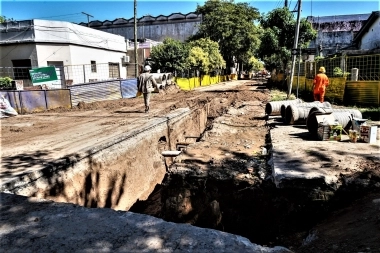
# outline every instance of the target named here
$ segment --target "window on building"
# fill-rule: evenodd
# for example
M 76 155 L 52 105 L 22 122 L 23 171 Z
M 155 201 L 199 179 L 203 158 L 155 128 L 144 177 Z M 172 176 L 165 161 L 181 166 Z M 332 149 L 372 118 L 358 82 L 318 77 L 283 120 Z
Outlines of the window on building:
M 96 61 L 91 61 L 91 71 L 92 73 L 96 73 L 97 71 Z
M 119 78 L 120 76 L 119 63 L 109 63 L 109 77 L 112 78 Z
M 29 71 L 31 68 L 31 60 L 29 59 L 23 59 L 19 60 L 12 60 L 13 69 L 14 75 L 14 79 L 17 80 L 23 80 L 27 79 L 31 80 L 29 73 Z

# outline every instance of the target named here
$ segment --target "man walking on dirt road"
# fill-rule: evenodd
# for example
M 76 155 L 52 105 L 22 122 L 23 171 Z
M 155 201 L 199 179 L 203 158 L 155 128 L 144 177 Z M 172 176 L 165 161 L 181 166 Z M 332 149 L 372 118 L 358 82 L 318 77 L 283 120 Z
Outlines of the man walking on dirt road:
M 157 86 L 157 84 L 153 76 L 153 75 L 150 74 L 151 68 L 148 64 L 144 68 L 144 72 L 139 76 L 137 82 L 138 87 L 138 92 L 143 94 L 145 107 L 145 113 L 149 112 L 150 99 L 151 95 L 151 94 Z
M 322 104 L 324 101 L 325 91 L 327 86 L 329 85 L 329 80 L 326 74 L 325 73 L 326 71 L 324 67 L 320 67 L 319 69 L 319 73 L 316 76 L 313 81 L 313 89 L 314 101 L 320 101 Z

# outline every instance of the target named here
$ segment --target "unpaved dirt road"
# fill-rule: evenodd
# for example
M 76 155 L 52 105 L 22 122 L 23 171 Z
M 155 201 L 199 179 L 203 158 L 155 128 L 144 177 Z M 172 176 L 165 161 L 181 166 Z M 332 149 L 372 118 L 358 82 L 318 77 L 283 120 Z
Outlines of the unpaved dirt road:
M 1 181 L 9 180 L 15 175 L 22 175 L 39 163 L 53 160 L 59 157 L 62 152 L 67 153 L 78 151 L 84 145 L 88 146 L 109 138 L 111 133 L 127 131 L 139 126 L 147 117 L 159 117 L 176 108 L 191 107 L 208 102 L 212 103 L 210 116 L 216 119 L 220 116 L 225 114 L 228 108 L 240 108 L 244 105 L 245 111 L 245 117 L 238 117 L 231 112 L 218 126 L 224 135 L 213 141 L 212 134 L 217 134 L 219 130 L 213 129 L 209 134 L 207 143 L 202 143 L 203 147 L 207 147 L 207 151 L 195 148 L 189 149 L 187 156 L 201 164 L 221 160 L 229 155 L 238 153 L 255 154 L 259 153 L 266 144 L 265 137 L 269 129 L 266 124 L 264 112 L 265 104 L 270 101 L 270 91 L 263 86 L 259 86 L 255 81 L 226 82 L 216 86 L 204 87 L 191 91 L 182 91 L 173 85 L 166 90 L 152 97 L 150 114 L 144 114 L 143 98 L 124 99 L 99 102 L 88 104 L 80 103 L 70 110 L 58 109 L 42 113 L 23 115 L 11 118 L 1 119 L 1 126 L 2 167 L 0 177 Z M 366 192 L 361 192 L 354 197 L 361 196 L 357 201 L 345 203 L 345 209 L 339 209 L 325 220 L 321 220 L 319 224 L 311 235 L 315 237 L 305 247 L 300 247 L 305 238 L 305 234 L 287 235 L 288 241 L 286 246 L 297 252 L 379 252 L 380 244 L 380 207 L 375 200 L 380 198 L 380 182 L 377 187 L 369 196 Z M 366 176 L 365 180 L 380 181 L 379 160 L 368 161 L 364 159 L 352 165 L 356 169 L 352 171 L 352 178 L 360 178 Z M 288 145 L 286 149 L 291 149 L 296 153 L 303 145 Z M 243 130 L 247 127 L 254 128 L 248 134 Z M 240 131 L 229 131 L 238 127 Z

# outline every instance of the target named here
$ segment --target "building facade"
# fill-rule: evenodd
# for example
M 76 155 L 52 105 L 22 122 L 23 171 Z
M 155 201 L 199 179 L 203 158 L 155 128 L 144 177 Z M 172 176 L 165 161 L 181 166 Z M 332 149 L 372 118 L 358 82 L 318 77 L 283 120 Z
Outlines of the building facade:
M 357 49 L 363 50 L 367 50 L 380 49 L 380 11 L 373 11 L 365 23 L 356 35 L 353 40 L 353 42 Z
M 348 15 L 326 16 L 320 17 L 310 16 L 306 19 L 311 23 L 313 28 L 317 31 L 317 38 L 310 42 L 309 48 L 317 48 L 317 55 L 321 56 L 325 56 L 337 53 L 342 49 L 351 46 L 356 35 L 360 30 L 370 16 L 370 12 L 369 14 L 356 14 Z
M 154 41 L 162 41 L 168 37 L 184 42 L 189 37 L 198 31 L 198 27 L 202 20 L 202 16 L 192 12 L 187 14 L 178 13 L 174 13 L 168 16 L 161 15 L 156 17 L 148 15 L 137 20 L 137 39 L 143 39 L 147 38 Z M 119 18 L 112 21 L 92 21 L 88 24 L 86 23 L 79 23 L 83 26 L 88 26 L 95 29 L 109 33 L 120 35 L 126 39 L 133 40 L 134 38 L 134 18 L 129 19 Z
M 0 66 L 2 70 L 1 76 L 4 76 L 4 70 L 8 69 L 9 74 L 12 79 L 24 80 L 24 85 L 29 86 L 30 84 L 29 69 L 50 66 L 56 66 L 60 73 L 59 74 L 62 84 L 70 84 L 83 83 L 98 80 L 106 80 L 118 78 L 127 78 L 126 67 L 123 67 L 123 59 L 125 59 L 127 48 L 127 44 L 123 36 L 112 34 L 71 23 L 62 21 L 57 21 L 33 19 L 24 21 L 8 22 L 0 24 Z

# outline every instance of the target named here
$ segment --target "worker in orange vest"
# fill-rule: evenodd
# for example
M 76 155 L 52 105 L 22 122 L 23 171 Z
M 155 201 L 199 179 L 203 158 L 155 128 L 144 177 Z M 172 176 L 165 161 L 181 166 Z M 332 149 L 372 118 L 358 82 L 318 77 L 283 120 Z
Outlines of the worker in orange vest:
M 329 85 L 329 80 L 326 74 L 325 73 L 326 71 L 324 67 L 320 67 L 319 70 L 319 72 L 315 77 L 313 81 L 313 89 L 314 101 L 320 101 L 322 104 L 324 101 L 325 91 L 327 86 Z

